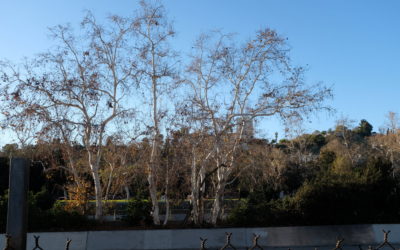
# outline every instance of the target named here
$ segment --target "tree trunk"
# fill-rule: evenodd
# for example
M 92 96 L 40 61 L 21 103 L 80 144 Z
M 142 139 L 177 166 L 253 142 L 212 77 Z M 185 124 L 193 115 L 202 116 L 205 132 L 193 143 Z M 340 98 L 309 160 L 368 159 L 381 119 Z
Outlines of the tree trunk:
M 167 224 L 169 219 L 170 213 L 170 205 L 168 196 L 169 194 L 169 168 L 168 159 L 167 162 L 166 176 L 165 187 L 165 195 L 164 193 L 165 200 L 164 198 L 165 202 L 166 209 L 165 212 L 165 218 L 163 224 L 165 227 Z
M 160 225 L 159 212 L 159 207 L 157 193 L 157 187 L 155 177 L 156 172 L 157 168 L 157 164 L 159 163 L 159 154 L 158 150 L 160 133 L 159 130 L 158 104 L 157 81 L 155 65 L 155 59 L 154 44 L 151 48 L 152 52 L 152 99 L 153 103 L 152 116 L 154 128 L 153 141 L 152 149 L 150 159 L 150 169 L 148 178 L 149 186 L 149 190 L 152 202 L 152 208 L 153 221 L 155 225 Z
M 200 166 L 200 170 L 197 170 L 196 163 L 196 158 L 194 153 L 193 155 L 193 159 L 191 169 L 191 199 L 192 207 L 191 212 L 192 220 L 195 225 L 200 225 L 203 223 L 204 219 L 204 205 L 203 201 L 205 190 L 205 169 L 204 165 Z
M 94 161 L 93 158 L 93 154 L 90 150 L 90 148 L 87 149 L 88 156 L 88 160 L 91 171 L 92 177 L 94 182 L 95 192 L 95 204 L 96 202 L 95 211 L 95 219 L 98 220 L 102 221 L 103 212 L 102 199 L 102 190 L 99 172 L 99 167 L 98 160 Z M 88 142 L 87 145 L 89 145 Z
M 72 155 L 68 152 L 68 156 L 69 166 L 73 175 L 74 181 L 79 188 L 81 185 L 79 176 L 75 167 L 75 166 Z M 68 151 L 70 150 L 66 150 Z
M 105 199 L 107 202 L 109 198 L 109 194 L 111 186 L 112 180 L 114 169 L 114 168 L 113 164 L 109 164 L 110 166 L 110 172 L 108 178 L 107 186 L 105 195 Z
M 154 173 L 153 169 L 150 169 L 148 177 L 149 187 L 149 191 L 152 203 L 152 211 L 153 223 L 156 225 L 160 225 L 159 212 L 159 207 L 157 193 L 157 189 L 156 189 Z M 149 167 L 152 168 L 154 167 Z
M 165 218 L 163 224 L 165 226 L 166 226 L 169 220 L 170 214 L 170 205 L 168 197 L 168 195 L 166 192 L 165 197 L 165 203 L 166 207 Z
M 223 180 L 219 181 L 218 182 L 215 193 L 215 197 L 212 210 L 211 218 L 211 222 L 214 226 L 217 224 L 218 220 L 222 218 L 223 216 L 222 212 L 221 214 L 224 198 L 224 192 L 226 184 L 227 183 Z
M 92 166 L 91 164 L 92 174 L 93 180 L 94 180 L 96 204 L 95 215 L 95 219 L 101 221 L 102 219 L 103 214 L 102 203 L 102 191 L 99 173 L 98 172 L 98 166 Z
M 126 195 L 126 200 L 129 200 L 130 198 L 130 191 L 128 185 L 125 185 L 124 188 Z
M 206 183 L 205 182 L 206 174 L 206 170 L 204 165 L 202 165 L 199 172 L 199 178 L 200 176 L 198 188 L 199 188 L 198 207 L 199 211 L 198 210 L 199 219 L 199 223 L 202 224 L 203 224 L 204 220 L 204 200 Z
M 199 183 L 196 169 L 192 166 L 191 181 L 191 206 L 192 204 L 191 212 L 192 220 L 194 224 L 198 225 L 201 223 L 200 219 L 199 210 L 199 206 L 200 192 Z

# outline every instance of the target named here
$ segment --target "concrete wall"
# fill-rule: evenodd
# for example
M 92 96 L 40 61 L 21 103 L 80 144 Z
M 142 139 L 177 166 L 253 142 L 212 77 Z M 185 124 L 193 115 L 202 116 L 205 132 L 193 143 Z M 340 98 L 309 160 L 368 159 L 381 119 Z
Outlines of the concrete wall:
M 388 224 L 384 225 L 360 225 L 338 226 L 290 227 L 252 228 L 197 229 L 165 230 L 142 230 L 120 231 L 107 231 L 36 233 L 32 233 L 28 234 L 28 243 L 27 250 L 34 249 L 34 235 L 40 235 L 40 246 L 45 250 L 64 250 L 67 238 L 72 239 L 70 250 L 117 250 L 140 249 L 199 249 L 200 245 L 200 237 L 207 238 L 207 248 L 212 249 L 221 248 L 225 243 L 226 236 L 225 232 L 232 232 L 232 239 L 231 243 L 238 249 L 246 249 L 252 245 L 253 234 L 260 235 L 259 244 L 264 247 L 284 249 L 290 248 L 295 249 L 312 249 L 317 246 L 320 249 L 332 249 L 335 245 L 337 238 L 345 238 L 344 247 L 348 249 L 360 245 L 367 246 L 371 245 L 376 246 L 383 241 L 383 234 L 382 230 L 391 231 L 389 235 L 389 242 L 396 246 L 400 246 L 400 225 Z M 0 249 L 3 249 L 5 244 L 4 235 L 0 235 Z

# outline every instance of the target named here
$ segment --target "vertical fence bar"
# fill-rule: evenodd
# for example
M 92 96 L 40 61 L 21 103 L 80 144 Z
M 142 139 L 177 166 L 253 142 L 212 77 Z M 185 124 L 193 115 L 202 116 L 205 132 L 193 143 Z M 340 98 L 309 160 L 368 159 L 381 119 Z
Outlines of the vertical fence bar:
M 71 239 L 67 239 L 66 244 L 65 250 L 69 250 L 70 245 L 72 241 Z
M 26 250 L 27 224 L 27 205 L 29 182 L 29 167 L 30 165 L 28 160 L 21 158 L 13 158 L 10 165 L 9 182 L 9 195 L 8 202 L 7 221 L 7 225 L 6 230 L 7 234 L 11 236 L 10 243 L 10 247 L 16 250 Z
M 39 242 L 40 236 L 34 236 L 35 242 L 35 247 L 31 250 L 42 250 L 44 249 L 39 246 Z

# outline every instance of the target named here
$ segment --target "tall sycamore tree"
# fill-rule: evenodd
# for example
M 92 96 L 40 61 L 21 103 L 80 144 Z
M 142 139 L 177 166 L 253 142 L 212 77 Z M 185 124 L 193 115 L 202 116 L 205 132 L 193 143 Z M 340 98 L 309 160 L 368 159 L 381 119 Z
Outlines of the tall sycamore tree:
M 304 69 L 300 67 L 292 67 L 288 53 L 289 49 L 284 38 L 280 37 L 274 30 L 268 29 L 258 30 L 253 38 L 242 44 L 237 43 L 232 36 L 216 32 L 201 35 L 193 46 L 192 59 L 187 68 L 186 86 L 191 92 L 187 102 L 193 111 L 189 115 L 210 137 L 206 147 L 210 151 L 204 155 L 214 161 L 214 168 L 205 171 L 214 174 L 216 184 L 214 192 L 214 200 L 210 222 L 215 225 L 222 217 L 225 189 L 234 171 L 241 167 L 237 160 L 238 153 L 245 138 L 246 126 L 257 118 L 276 116 L 286 119 L 293 117 L 302 117 L 313 111 L 327 108 L 324 104 L 325 99 L 331 95 L 331 90 L 319 84 L 313 85 L 307 85 L 303 78 Z M 201 185 L 193 185 L 192 198 L 199 197 Z M 191 170 L 202 177 L 193 179 L 204 179 L 204 170 L 198 169 L 195 164 Z M 199 168 L 205 168 L 200 163 Z M 193 201 L 197 204 L 202 204 L 201 202 Z
M 164 7 L 158 2 L 140 1 L 141 7 L 136 16 L 134 22 L 134 31 L 138 38 L 137 47 L 139 54 L 138 64 L 141 75 L 140 83 L 141 89 L 144 94 L 143 104 L 150 109 L 146 113 L 144 119 L 151 145 L 151 150 L 149 156 L 147 165 L 148 169 L 148 177 L 149 191 L 152 204 L 152 214 L 154 224 L 159 225 L 160 223 L 159 212 L 157 180 L 157 173 L 161 166 L 161 156 L 160 152 L 163 143 L 161 130 L 169 126 L 165 123 L 168 112 L 172 107 L 172 102 L 168 103 L 165 98 L 174 90 L 175 84 L 178 78 L 176 72 L 177 56 L 168 43 L 174 37 L 175 33 L 171 24 L 167 19 Z M 168 220 L 168 215 L 165 216 L 164 225 Z M 165 198 L 168 208 L 168 197 Z
M 21 126 L 17 118 L 24 117 L 35 120 L 38 137 L 54 130 L 59 132 L 59 139 L 68 144 L 79 143 L 85 148 L 89 169 L 94 185 L 96 204 L 95 219 L 101 219 L 103 212 L 102 200 L 103 196 L 100 175 L 101 162 L 105 138 L 113 129 L 112 123 L 118 118 L 129 118 L 134 114 L 133 110 L 128 104 L 128 91 L 136 82 L 135 77 L 138 73 L 134 46 L 132 38 L 133 25 L 129 19 L 111 15 L 105 25 L 100 25 L 91 13 L 87 13 L 81 24 L 79 34 L 73 31 L 71 27 L 60 25 L 51 29 L 51 34 L 56 42 L 56 46 L 47 52 L 40 54 L 35 58 L 18 65 L 8 62 L 1 62 L 0 70 L 2 75 L 3 84 L 2 93 L 3 100 L 8 106 L 8 112 L 4 113 L 7 123 L 11 126 Z

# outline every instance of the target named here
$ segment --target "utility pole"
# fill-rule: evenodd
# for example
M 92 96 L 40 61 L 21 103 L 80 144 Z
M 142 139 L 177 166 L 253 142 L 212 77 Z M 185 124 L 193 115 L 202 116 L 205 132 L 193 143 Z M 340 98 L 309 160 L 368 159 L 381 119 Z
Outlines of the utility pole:
M 27 228 L 27 215 L 28 209 L 27 205 L 29 184 L 29 171 L 30 163 L 27 159 L 21 158 L 12 158 L 10 162 L 9 181 L 9 196 L 8 201 L 7 224 L 6 231 L 7 235 L 11 236 L 9 243 L 11 248 L 15 250 L 26 250 Z

